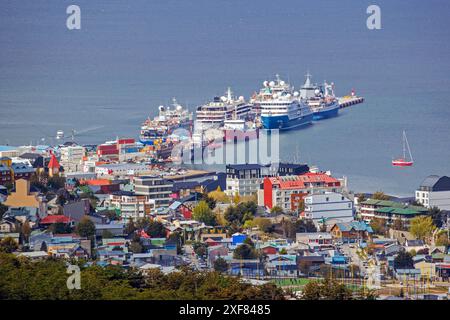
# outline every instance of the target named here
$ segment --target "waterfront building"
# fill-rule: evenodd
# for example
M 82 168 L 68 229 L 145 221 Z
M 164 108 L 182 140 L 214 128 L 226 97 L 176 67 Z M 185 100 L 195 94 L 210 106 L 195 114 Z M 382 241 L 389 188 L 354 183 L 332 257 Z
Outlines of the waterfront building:
M 416 201 L 428 208 L 437 207 L 442 210 L 450 210 L 450 177 L 444 176 L 430 175 L 424 180 L 420 186 L 416 191 L 415 196 Z
M 309 172 L 299 175 L 291 176 L 265 177 L 258 193 L 258 202 L 267 208 L 270 209 L 277 206 L 286 211 L 296 212 L 299 208 L 299 204 L 302 202 L 304 197 L 308 195 L 329 192 L 335 192 L 339 193 L 343 191 L 345 187 L 345 180 L 333 178 L 330 174 L 321 172 Z
M 275 164 L 269 164 L 265 165 L 255 164 L 246 164 L 226 165 L 226 188 L 225 193 L 229 196 L 233 196 L 237 194 L 244 196 L 252 195 L 257 193 L 261 183 L 263 182 L 264 177 L 275 176 L 280 176 L 297 175 L 305 173 L 309 171 L 309 167 L 304 164 L 277 163 Z
M 312 219 L 314 221 L 321 221 L 325 222 L 329 220 L 343 222 L 349 222 L 353 220 L 353 202 L 343 195 L 339 193 L 331 192 L 325 192 L 310 195 L 304 197 L 304 212 L 303 216 L 308 219 Z
M 156 207 L 168 207 L 171 200 L 170 194 L 172 193 L 173 183 L 168 180 L 163 178 L 160 176 L 141 176 L 139 177 L 135 177 L 133 182 L 136 195 L 142 195 L 147 196 L 150 201 L 154 201 Z
M 388 225 L 390 225 L 396 220 L 401 220 L 405 227 L 409 225 L 411 219 L 418 216 L 424 216 L 428 215 L 428 209 L 423 207 L 410 205 L 392 201 L 384 200 L 369 199 L 361 203 L 359 213 L 362 219 L 366 222 L 370 223 L 374 218 L 381 219 L 385 220 Z

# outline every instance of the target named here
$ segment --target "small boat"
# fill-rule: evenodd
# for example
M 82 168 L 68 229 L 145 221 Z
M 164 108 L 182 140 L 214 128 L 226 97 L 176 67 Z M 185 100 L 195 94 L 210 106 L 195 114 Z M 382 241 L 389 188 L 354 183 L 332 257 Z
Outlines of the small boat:
M 405 131 L 403 131 L 403 156 L 392 160 L 392 164 L 393 166 L 402 167 L 408 167 L 412 166 L 414 162 L 406 135 Z M 409 157 L 409 161 L 406 157 L 406 148 L 408 151 Z

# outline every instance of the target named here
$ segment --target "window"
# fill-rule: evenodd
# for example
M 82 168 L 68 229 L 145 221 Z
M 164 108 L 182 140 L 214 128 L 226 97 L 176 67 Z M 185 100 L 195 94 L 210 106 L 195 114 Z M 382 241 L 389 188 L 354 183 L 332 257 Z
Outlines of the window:
M 326 201 L 328 202 L 329 201 L 329 197 L 326 197 Z

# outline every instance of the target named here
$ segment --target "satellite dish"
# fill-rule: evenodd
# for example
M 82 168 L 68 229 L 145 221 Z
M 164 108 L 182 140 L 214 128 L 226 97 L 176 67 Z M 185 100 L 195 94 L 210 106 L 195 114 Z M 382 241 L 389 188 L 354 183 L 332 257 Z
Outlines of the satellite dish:
M 162 105 L 159 106 L 159 111 L 164 111 L 164 106 Z
M 298 97 L 299 96 L 299 92 L 297 91 L 296 91 L 293 93 L 294 97 Z
M 276 84 L 275 83 L 274 81 L 270 81 L 269 86 L 272 87 Z
M 283 86 L 285 85 L 285 82 L 284 81 L 280 81 L 280 85 Z
M 244 100 L 244 96 L 239 96 L 239 100 L 243 101 Z
M 314 93 L 316 94 L 314 95 L 319 95 L 320 94 L 320 90 L 319 89 L 315 89 Z
M 263 84 L 264 87 L 267 87 L 269 83 L 268 81 L 264 81 Z
M 224 96 L 221 96 L 221 98 L 220 98 L 222 102 L 228 101 L 226 100 L 228 99 Z

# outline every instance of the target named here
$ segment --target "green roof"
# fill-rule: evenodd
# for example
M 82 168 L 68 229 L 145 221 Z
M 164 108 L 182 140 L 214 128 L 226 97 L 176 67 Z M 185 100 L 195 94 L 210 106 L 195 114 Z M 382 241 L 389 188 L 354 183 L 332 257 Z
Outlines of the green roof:
M 400 208 L 388 207 L 384 207 L 376 210 L 376 212 L 381 213 L 386 213 L 402 215 L 417 215 L 423 213 L 423 212 L 409 208 Z

